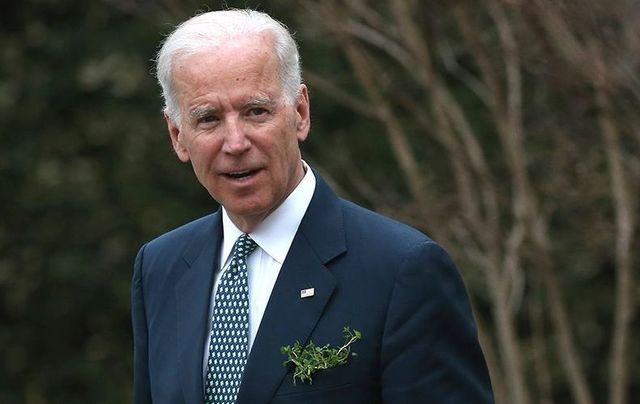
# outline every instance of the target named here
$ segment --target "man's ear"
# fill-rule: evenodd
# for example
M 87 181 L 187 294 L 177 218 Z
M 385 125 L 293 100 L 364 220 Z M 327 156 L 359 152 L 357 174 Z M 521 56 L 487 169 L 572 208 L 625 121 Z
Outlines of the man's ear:
M 172 144 L 174 150 L 179 159 L 183 162 L 187 162 L 190 160 L 188 151 L 184 143 L 184 137 L 181 131 L 179 126 L 175 124 L 169 115 L 165 111 L 164 118 L 167 124 L 169 134 Z
M 296 130 L 298 141 L 302 142 L 307 138 L 310 128 L 310 104 L 308 92 L 306 85 L 302 84 L 300 87 L 300 91 L 296 103 Z

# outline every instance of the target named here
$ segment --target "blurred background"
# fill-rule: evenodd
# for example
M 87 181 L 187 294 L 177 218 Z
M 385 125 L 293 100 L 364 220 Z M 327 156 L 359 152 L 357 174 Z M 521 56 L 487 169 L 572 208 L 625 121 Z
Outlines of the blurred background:
M 190 171 L 174 157 L 161 114 L 162 102 L 153 75 L 153 57 L 159 43 L 176 24 L 198 11 L 247 6 L 269 12 L 296 32 L 312 102 L 312 133 L 302 149 L 306 160 L 323 174 L 344 197 L 414 225 L 445 245 L 458 264 L 469 288 L 498 404 L 602 403 L 621 404 L 636 402 L 640 391 L 640 364 L 638 307 L 640 146 L 640 3 L 634 0 L 387 0 L 287 0 L 226 2 L 185 0 L 28 0 L 3 4 L 0 22 L 0 403 L 123 403 L 131 401 L 131 341 L 129 286 L 135 254 L 144 241 L 218 208 Z

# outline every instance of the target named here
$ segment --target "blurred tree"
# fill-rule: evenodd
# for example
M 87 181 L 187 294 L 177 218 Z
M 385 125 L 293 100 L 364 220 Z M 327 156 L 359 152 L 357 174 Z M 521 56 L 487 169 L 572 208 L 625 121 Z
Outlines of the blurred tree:
M 344 57 L 352 74 L 323 72 L 313 65 L 305 71 L 312 87 L 321 90 L 361 117 L 351 119 L 358 126 L 363 118 L 384 129 L 364 134 L 350 131 L 340 176 L 344 188 L 367 199 L 373 206 L 410 221 L 450 247 L 460 259 L 476 301 L 482 341 L 490 363 L 498 403 L 564 402 L 599 403 L 625 404 L 638 388 L 638 380 L 629 380 L 639 352 L 630 346 L 637 285 L 633 275 L 640 265 L 632 254 L 637 245 L 640 127 L 635 113 L 639 102 L 638 3 L 622 0 L 605 4 L 595 1 L 547 1 L 489 0 L 456 2 L 397 0 L 385 2 L 369 0 L 339 1 L 279 0 L 277 4 L 298 6 L 307 12 L 298 14 L 307 48 L 330 46 Z M 385 183 L 365 155 L 370 149 L 352 146 L 360 135 L 370 139 L 385 137 L 405 189 L 372 186 Z M 603 357 L 608 357 L 608 381 L 602 369 Z M 410 198 L 389 198 L 390 191 Z

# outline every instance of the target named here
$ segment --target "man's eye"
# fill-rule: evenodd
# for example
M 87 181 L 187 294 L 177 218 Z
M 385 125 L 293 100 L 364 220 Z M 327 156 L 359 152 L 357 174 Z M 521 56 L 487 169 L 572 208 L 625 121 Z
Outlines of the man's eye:
M 252 108 L 249 112 L 250 115 L 253 116 L 260 116 L 264 115 L 268 113 L 267 109 L 263 108 Z
M 207 116 L 203 116 L 198 119 L 198 123 L 211 123 L 216 122 L 218 121 L 217 117 L 216 117 L 212 115 L 205 115 Z

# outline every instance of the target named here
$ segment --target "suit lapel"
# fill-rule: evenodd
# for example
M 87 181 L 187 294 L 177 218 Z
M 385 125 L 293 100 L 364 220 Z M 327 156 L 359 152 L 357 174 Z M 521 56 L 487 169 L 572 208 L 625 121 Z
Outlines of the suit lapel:
M 306 343 L 320 318 L 336 286 L 336 280 L 325 264 L 346 250 L 340 202 L 316 172 L 317 183 L 313 198 L 302 221 L 276 282 L 260 326 L 246 366 L 237 400 L 238 404 L 268 403 L 287 372 L 287 368 L 282 365 L 286 358 L 280 351 L 282 346 L 292 344 L 296 341 Z M 314 287 L 314 297 L 301 299 L 300 290 Z
M 219 210 L 212 217 L 208 224 L 204 226 L 202 231 L 196 234 L 188 244 L 183 257 L 186 268 L 183 275 L 176 285 L 177 338 L 180 375 L 185 403 L 201 403 L 203 399 L 203 388 L 202 375 L 204 346 L 209 314 L 210 299 L 214 274 L 219 262 L 219 252 L 222 235 L 221 215 Z

